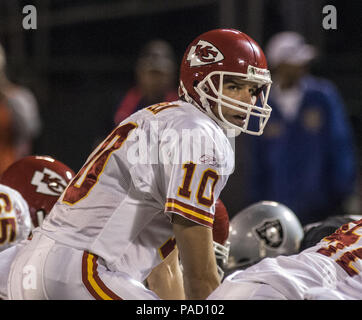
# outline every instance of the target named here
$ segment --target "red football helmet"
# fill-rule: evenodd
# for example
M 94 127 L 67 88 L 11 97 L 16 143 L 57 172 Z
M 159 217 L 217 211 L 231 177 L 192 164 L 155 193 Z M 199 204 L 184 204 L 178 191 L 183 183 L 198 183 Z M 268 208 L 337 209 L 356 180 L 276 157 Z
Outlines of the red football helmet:
M 218 270 L 221 280 L 224 274 L 223 267 L 227 264 L 228 260 L 230 244 L 228 240 L 229 232 L 229 218 L 227 210 L 225 206 L 221 200 L 217 199 L 215 206 L 215 211 L 213 227 L 213 238 L 214 242 L 213 242 L 215 254 L 218 266 Z
M 23 197 L 27 201 L 30 211 L 33 227 L 39 226 L 42 222 L 44 218 L 50 211 L 70 181 L 74 176 L 74 172 L 67 166 L 61 162 L 49 156 L 27 156 L 17 161 L 4 171 L 0 179 L 0 183 L 8 186 L 18 191 Z
M 271 108 L 267 103 L 271 82 L 271 78 L 263 51 L 256 42 L 247 35 L 237 30 L 231 29 L 216 29 L 204 33 L 191 42 L 184 55 L 180 70 L 179 96 L 188 102 L 194 104 L 205 112 L 225 129 L 234 129 L 238 135 L 242 132 L 260 136 L 271 114 Z M 237 76 L 241 79 L 256 83 L 258 87 L 253 97 L 253 104 L 242 102 L 223 95 L 222 90 L 223 81 L 225 76 Z M 222 112 L 222 106 L 243 112 L 243 124 L 238 126 L 225 119 Z M 249 128 L 249 121 L 252 116 L 258 120 L 258 129 Z M 210 106 L 216 106 L 221 120 L 211 111 Z M 262 107 L 255 105 L 259 97 Z

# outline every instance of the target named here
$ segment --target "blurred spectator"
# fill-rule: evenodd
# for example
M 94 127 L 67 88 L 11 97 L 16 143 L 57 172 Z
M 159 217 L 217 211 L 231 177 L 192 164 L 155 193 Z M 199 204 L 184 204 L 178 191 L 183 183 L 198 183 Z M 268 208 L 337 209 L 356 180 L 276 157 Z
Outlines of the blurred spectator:
M 116 125 L 131 114 L 145 107 L 161 101 L 173 101 L 178 99 L 178 96 L 175 83 L 176 75 L 176 67 L 174 53 L 172 47 L 166 42 L 162 40 L 152 40 L 142 49 L 138 58 L 135 69 L 136 77 L 136 83 L 125 95 L 119 105 L 114 117 L 114 122 Z
M 34 96 L 28 89 L 13 83 L 7 78 L 5 70 L 6 64 L 6 59 L 5 52 L 0 44 L 0 174 L 14 161 L 32 153 L 32 143 L 34 138 L 39 134 L 41 125 L 37 102 Z
M 355 187 L 356 173 L 355 148 L 350 125 L 346 116 L 342 99 L 336 88 L 330 81 L 310 75 L 308 71 L 309 62 L 317 55 L 314 47 L 307 44 L 302 36 L 294 32 L 283 32 L 273 36 L 266 47 L 266 55 L 272 73 L 273 85 L 271 90 L 269 102 L 273 110 L 268 124 L 262 136 L 250 142 L 253 150 L 253 154 L 250 163 L 250 203 L 265 199 L 276 201 L 283 203 L 294 211 L 303 225 L 313 222 L 323 220 L 329 216 L 343 212 L 344 203 L 353 192 Z

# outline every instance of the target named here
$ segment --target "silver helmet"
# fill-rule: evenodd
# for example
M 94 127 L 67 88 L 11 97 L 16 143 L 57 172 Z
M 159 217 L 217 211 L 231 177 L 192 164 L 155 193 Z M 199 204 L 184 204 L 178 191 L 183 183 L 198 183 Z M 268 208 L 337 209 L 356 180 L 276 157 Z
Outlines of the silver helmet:
M 274 257 L 280 255 L 287 255 L 296 254 L 299 250 L 300 244 L 303 238 L 303 229 L 301 223 L 293 212 L 287 207 L 281 203 L 270 201 L 261 201 L 250 206 L 239 212 L 230 220 L 230 230 L 229 234 L 230 248 L 227 270 L 242 269 L 254 264 L 266 257 Z

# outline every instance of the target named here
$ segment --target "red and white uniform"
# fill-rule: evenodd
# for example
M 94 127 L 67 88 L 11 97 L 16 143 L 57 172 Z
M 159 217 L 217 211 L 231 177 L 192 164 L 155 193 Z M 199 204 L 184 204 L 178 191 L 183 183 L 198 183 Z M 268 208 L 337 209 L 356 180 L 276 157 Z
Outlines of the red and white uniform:
M 1 230 L 0 235 L 0 251 L 2 251 L 25 239 L 29 236 L 31 229 L 31 221 L 29 209 L 27 202 L 24 199 L 19 192 L 7 186 L 0 184 L 0 226 Z
M 209 296 L 209 300 L 226 299 L 343 299 L 362 299 L 362 279 L 361 275 L 362 269 L 362 219 L 341 226 L 335 233 L 325 238 L 315 246 L 307 249 L 299 254 L 290 256 L 280 256 L 276 258 L 267 258 L 243 271 L 237 271 L 226 278 L 222 284 Z
M 31 228 L 31 220 L 28 205 L 18 191 L 4 185 L 0 184 L 0 249 L 1 253 L 0 264 L 0 298 L 7 298 L 7 291 L 6 287 L 8 274 L 10 269 L 10 261 L 12 260 L 16 252 L 15 245 L 29 236 Z
M 130 299 L 152 299 L 158 298 L 141 284 L 155 266 L 159 264 L 175 246 L 170 215 L 176 213 L 199 224 L 212 228 L 214 218 L 215 202 L 234 167 L 234 155 L 230 142 L 220 127 L 209 117 L 191 104 L 179 101 L 151 106 L 136 113 L 122 122 L 88 158 L 85 164 L 69 185 L 41 226 L 34 231 L 34 237 L 27 250 L 18 255 L 14 263 L 9 286 L 11 299 L 32 299 L 93 299 L 113 298 Z M 35 290 L 26 290 L 21 286 L 22 268 L 31 263 L 37 271 Z

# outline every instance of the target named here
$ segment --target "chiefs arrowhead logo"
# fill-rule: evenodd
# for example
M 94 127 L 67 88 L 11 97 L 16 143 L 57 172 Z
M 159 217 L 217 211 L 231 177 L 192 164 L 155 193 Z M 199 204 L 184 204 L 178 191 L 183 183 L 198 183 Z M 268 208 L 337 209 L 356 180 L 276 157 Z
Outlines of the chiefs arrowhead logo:
M 42 172 L 36 170 L 31 181 L 31 184 L 37 187 L 36 192 L 48 195 L 55 196 L 59 196 L 63 192 L 67 185 L 67 183 L 63 177 L 59 175 L 55 172 L 45 167 Z
M 218 62 L 224 59 L 224 57 L 222 53 L 212 44 L 208 42 L 203 40 L 199 40 L 199 42 L 194 46 L 192 46 L 190 50 L 188 55 L 187 60 L 190 61 L 190 66 L 192 67 L 196 66 L 200 66 Z

